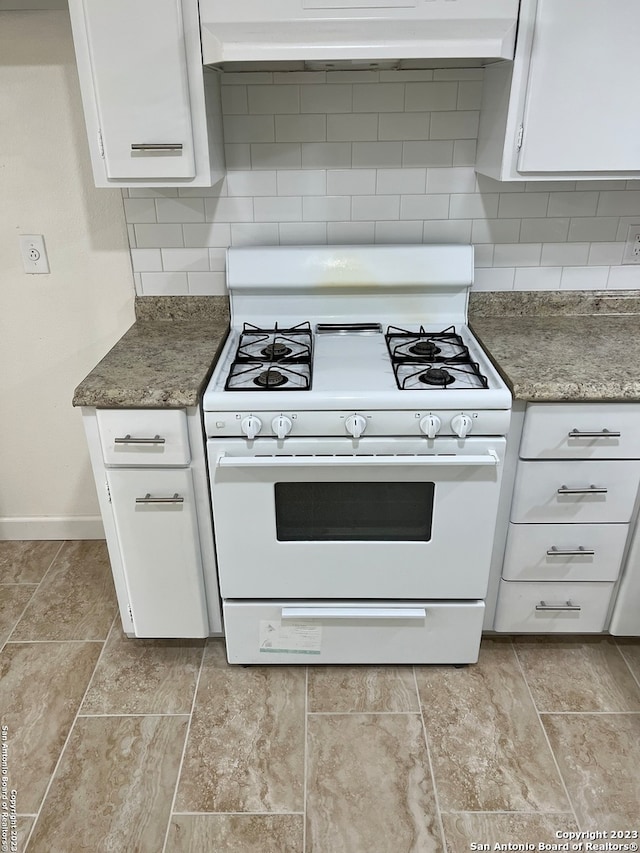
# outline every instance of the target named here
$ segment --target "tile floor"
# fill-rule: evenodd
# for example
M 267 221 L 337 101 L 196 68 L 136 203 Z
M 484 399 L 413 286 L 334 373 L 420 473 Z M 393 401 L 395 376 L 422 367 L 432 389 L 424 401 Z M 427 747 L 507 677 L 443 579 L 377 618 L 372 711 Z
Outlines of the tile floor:
M 18 850 L 39 853 L 134 851 L 141 853 L 452 853 L 510 844 L 563 843 L 556 832 L 640 830 L 640 641 L 616 641 L 605 637 L 484 639 L 479 664 L 469 667 L 228 667 L 222 641 L 131 641 L 121 634 L 104 542 L 0 542 L 0 722 L 4 727 L 9 789 L 17 789 Z

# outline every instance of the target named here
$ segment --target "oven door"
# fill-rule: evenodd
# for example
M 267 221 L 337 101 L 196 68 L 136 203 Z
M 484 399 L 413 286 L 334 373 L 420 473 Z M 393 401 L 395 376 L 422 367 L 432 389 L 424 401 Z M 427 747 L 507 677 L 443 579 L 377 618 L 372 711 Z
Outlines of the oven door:
M 362 438 L 358 442 L 345 438 L 275 440 L 262 438 L 249 443 L 241 439 L 209 440 L 208 451 L 216 542 L 222 598 L 324 598 L 483 599 L 487 585 L 505 445 L 504 438 L 480 438 L 423 440 Z

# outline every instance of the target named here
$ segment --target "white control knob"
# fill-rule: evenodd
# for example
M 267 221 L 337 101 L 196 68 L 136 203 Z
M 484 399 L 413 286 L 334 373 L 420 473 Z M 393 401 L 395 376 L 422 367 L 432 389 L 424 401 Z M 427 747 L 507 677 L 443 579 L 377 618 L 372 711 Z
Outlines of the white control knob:
M 347 431 L 353 438 L 358 439 L 366 429 L 366 419 L 361 415 L 355 414 L 348 417 L 345 422 L 345 427 Z
M 429 414 L 420 420 L 419 426 L 421 431 L 426 434 L 428 438 L 433 439 L 439 431 L 441 427 L 441 420 L 437 415 Z
M 280 415 L 272 419 L 271 426 L 273 431 L 277 438 L 282 440 L 290 433 L 293 425 L 291 420 L 288 416 Z
M 461 414 L 453 417 L 451 421 L 451 427 L 454 433 L 461 438 L 465 438 L 472 428 L 472 420 L 467 414 Z
M 250 415 L 241 420 L 241 428 L 243 432 L 249 440 L 253 440 L 258 435 L 262 428 L 262 423 L 260 419 L 254 415 Z

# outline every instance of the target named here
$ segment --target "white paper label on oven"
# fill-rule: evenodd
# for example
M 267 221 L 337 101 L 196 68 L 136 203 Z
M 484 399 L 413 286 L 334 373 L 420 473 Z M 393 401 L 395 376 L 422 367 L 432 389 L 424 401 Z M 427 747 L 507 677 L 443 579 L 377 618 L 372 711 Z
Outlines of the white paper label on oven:
M 260 620 L 259 653 L 310 654 L 321 654 L 322 626 L 312 621 L 287 621 L 283 624 L 280 620 Z

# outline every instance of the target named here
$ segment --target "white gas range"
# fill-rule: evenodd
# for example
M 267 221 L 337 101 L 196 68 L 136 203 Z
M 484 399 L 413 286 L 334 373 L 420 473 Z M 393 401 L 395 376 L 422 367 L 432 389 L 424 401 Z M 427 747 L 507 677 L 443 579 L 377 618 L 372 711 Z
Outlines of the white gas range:
M 477 660 L 511 402 L 509 391 L 466 325 L 468 296 L 473 274 L 473 247 L 452 245 L 358 246 L 229 249 L 226 267 L 231 306 L 231 332 L 203 398 L 218 567 L 229 661 L 241 663 L 465 663 Z

